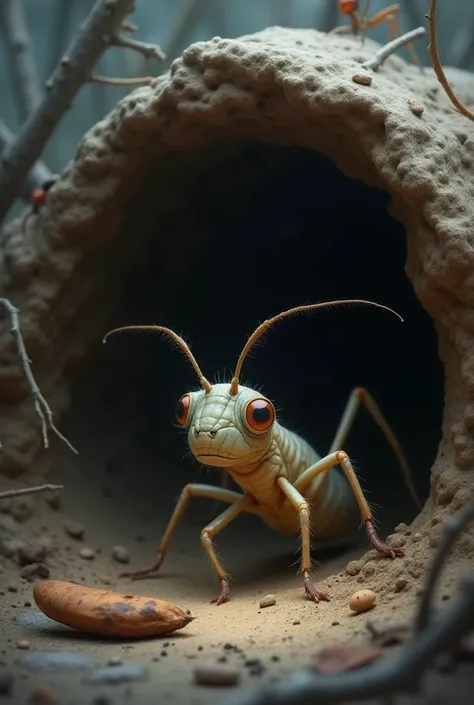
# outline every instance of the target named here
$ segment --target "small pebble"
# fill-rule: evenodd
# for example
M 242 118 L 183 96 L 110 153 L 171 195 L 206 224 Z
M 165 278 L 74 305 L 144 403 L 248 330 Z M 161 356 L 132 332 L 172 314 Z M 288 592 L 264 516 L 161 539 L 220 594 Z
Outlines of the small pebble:
M 66 521 L 64 524 L 64 529 L 67 534 L 73 538 L 79 540 L 83 538 L 85 531 L 83 526 L 77 522 L 71 521 Z
M 120 545 L 115 545 L 112 549 L 112 555 L 115 560 L 120 563 L 128 563 L 130 558 L 128 550 L 124 547 Z
M 21 640 L 16 643 L 17 649 L 23 650 L 27 650 L 30 648 L 30 644 L 28 640 Z
M 408 584 L 408 580 L 400 577 L 396 579 L 395 584 L 395 591 L 398 592 L 402 591 L 407 585 Z
M 25 579 L 29 579 L 36 575 L 45 578 L 49 577 L 49 568 L 41 563 L 30 563 L 32 564 L 25 565 L 20 572 L 20 577 Z
M 408 99 L 408 104 L 410 108 L 415 115 L 419 117 L 421 117 L 424 111 L 424 108 L 418 103 L 414 100 L 412 99 Z
M 364 612 L 370 609 L 374 606 L 376 598 L 375 592 L 368 590 L 361 590 L 354 593 L 351 597 L 349 601 L 349 608 L 355 612 L 359 613 Z
M 7 586 L 7 590 L 10 592 L 14 593 L 18 592 L 18 588 L 15 584 L 11 583 Z
M 113 656 L 115 657 L 111 657 L 108 661 L 108 666 L 114 666 L 121 665 L 123 662 L 121 658 L 117 656 Z
M 352 81 L 358 84 L 366 86 L 370 86 L 373 80 L 372 76 L 370 74 L 360 73 L 360 72 L 352 75 Z
M 228 686 L 237 684 L 240 680 L 241 676 L 240 670 L 231 666 L 208 660 L 210 661 L 203 661 L 196 666 L 194 670 L 194 676 L 196 683 L 203 685 L 214 685 L 218 686 L 223 685 Z
M 99 578 L 100 582 L 106 585 L 110 585 L 111 581 L 111 580 L 110 576 L 106 575 L 101 575 Z
M 46 551 L 45 547 L 37 543 L 30 543 L 18 549 L 18 559 L 21 566 L 25 566 L 36 563 L 41 563 L 45 559 L 46 555 Z
M 300 625 L 301 623 L 301 621 L 300 620 L 296 620 L 291 624 L 296 625 Z
M 276 598 L 273 594 L 269 594 L 261 598 L 261 599 L 259 603 L 260 608 L 264 608 L 268 607 L 273 606 L 276 604 Z
M 95 552 L 94 550 L 90 548 L 85 547 L 80 549 L 79 554 L 83 559 L 90 560 L 94 558 L 95 556 Z

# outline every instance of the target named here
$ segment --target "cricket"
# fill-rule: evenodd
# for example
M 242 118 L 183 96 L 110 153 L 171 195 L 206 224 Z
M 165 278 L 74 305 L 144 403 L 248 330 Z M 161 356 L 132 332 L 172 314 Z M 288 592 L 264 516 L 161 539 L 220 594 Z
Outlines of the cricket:
M 240 354 L 230 383 L 211 384 L 203 374 L 189 346 L 182 337 L 169 328 L 156 325 L 132 325 L 115 328 L 105 335 L 103 343 L 114 333 L 126 331 L 157 331 L 172 339 L 192 364 L 200 383 L 199 389 L 185 392 L 176 404 L 175 415 L 177 424 L 186 431 L 190 451 L 201 464 L 218 468 L 224 473 L 221 486 L 194 483 L 186 484 L 181 493 L 162 538 L 155 562 L 150 567 L 124 573 L 119 576 L 137 579 L 158 571 L 168 550 L 175 530 L 192 497 L 201 497 L 215 500 L 230 505 L 200 532 L 201 543 L 219 580 L 220 592 L 210 602 L 220 605 L 230 600 L 230 578 L 214 549 L 213 539 L 243 512 L 255 514 L 277 532 L 301 538 L 300 571 L 303 577 L 304 596 L 315 602 L 330 600 L 329 594 L 317 589 L 312 579 L 311 540 L 329 540 L 346 533 L 359 511 L 371 547 L 381 554 L 391 558 L 404 555 L 404 549 L 392 547 L 382 541 L 376 530 L 373 515 L 348 455 L 342 448 L 361 404 L 365 407 L 385 436 L 397 459 L 408 490 L 417 507 L 421 507 L 401 445 L 370 393 L 364 388 L 355 388 L 350 395 L 328 453 L 322 457 L 303 437 L 279 424 L 274 403 L 270 399 L 249 387 L 239 384 L 243 364 L 250 350 L 273 325 L 293 315 L 331 307 L 358 304 L 382 309 L 404 320 L 397 312 L 385 305 L 360 299 L 347 299 L 298 306 L 282 312 L 260 324 L 249 337 Z M 228 472 L 242 492 L 229 490 L 226 485 Z

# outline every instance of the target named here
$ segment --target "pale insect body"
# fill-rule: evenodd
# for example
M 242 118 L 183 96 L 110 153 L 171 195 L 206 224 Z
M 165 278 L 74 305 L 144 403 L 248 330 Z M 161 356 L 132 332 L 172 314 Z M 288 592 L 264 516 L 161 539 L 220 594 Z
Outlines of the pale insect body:
M 348 456 L 342 448 L 360 404 L 364 404 L 382 430 L 397 456 L 409 490 L 418 506 L 419 502 L 411 481 L 410 471 L 398 442 L 372 397 L 365 389 L 357 388 L 351 394 L 328 454 L 322 457 L 301 437 L 279 424 L 274 405 L 269 399 L 252 389 L 238 384 L 244 358 L 258 338 L 275 322 L 294 313 L 350 303 L 365 304 L 395 312 L 382 305 L 362 300 L 345 300 L 296 307 L 263 322 L 250 337 L 241 353 L 231 383 L 212 384 L 204 377 L 186 342 L 170 329 L 159 326 L 128 326 L 110 331 L 104 340 L 112 333 L 125 330 L 159 330 L 174 339 L 189 358 L 200 380 L 202 389 L 184 394 L 176 405 L 176 418 L 179 425 L 187 430 L 189 448 L 198 461 L 205 465 L 219 467 L 224 471 L 222 487 L 193 483 L 184 486 L 161 542 L 157 561 L 148 568 L 121 574 L 133 578 L 149 575 L 160 567 L 175 529 L 192 497 L 207 497 L 230 505 L 201 531 L 202 544 L 220 580 L 221 588 L 219 595 L 211 601 L 220 604 L 229 600 L 230 594 L 230 580 L 213 547 L 213 537 L 242 512 L 256 514 L 277 532 L 301 536 L 301 568 L 306 596 L 315 601 L 328 600 L 329 596 L 316 588 L 311 579 L 310 537 L 318 539 L 331 539 L 343 533 L 350 527 L 358 505 L 371 545 L 380 553 L 392 557 L 403 555 L 403 549 L 391 547 L 380 540 L 375 529 L 372 514 Z M 227 472 L 243 492 L 235 492 L 225 488 Z

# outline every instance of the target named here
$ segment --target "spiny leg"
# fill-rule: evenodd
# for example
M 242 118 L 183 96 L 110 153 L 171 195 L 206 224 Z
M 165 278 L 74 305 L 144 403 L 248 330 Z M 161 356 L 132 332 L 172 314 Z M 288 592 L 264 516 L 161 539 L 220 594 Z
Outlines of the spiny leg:
M 173 534 L 186 509 L 191 497 L 202 497 L 230 503 L 236 503 L 244 496 L 239 493 L 235 492 L 218 487 L 202 484 L 193 483 L 185 486 L 182 491 L 166 529 L 160 545 L 155 563 L 148 567 L 143 569 L 122 573 L 119 577 L 129 577 L 133 579 L 147 576 L 155 572 L 160 568 L 167 550 Z
M 252 503 L 252 499 L 246 496 L 240 496 L 240 499 L 227 509 L 204 528 L 201 532 L 201 540 L 204 548 L 220 580 L 221 588 L 219 595 L 211 600 L 211 604 L 215 603 L 219 605 L 230 600 L 230 584 L 228 576 L 217 556 L 211 538 L 221 531 L 243 511 L 245 511 Z
M 305 594 L 311 599 L 316 602 L 322 600 L 329 601 L 328 594 L 318 590 L 315 586 L 311 578 L 310 534 L 310 521 L 308 504 L 305 499 L 297 489 L 285 477 L 279 477 L 277 481 L 282 490 L 298 512 L 302 543 L 301 570 L 304 577 L 304 584 Z
M 413 483 L 409 466 L 399 442 L 395 434 L 392 430 L 372 396 L 365 388 L 357 387 L 351 392 L 339 425 L 332 443 L 329 450 L 329 454 L 343 447 L 348 434 L 354 422 L 356 414 L 362 403 L 385 435 L 387 441 L 393 450 L 396 456 L 410 495 L 417 506 L 421 511 L 422 505 Z
M 329 470 L 336 465 L 340 466 L 355 496 L 366 530 L 371 546 L 378 552 L 392 558 L 405 555 L 404 549 L 391 547 L 380 539 L 376 531 L 374 524 L 373 516 L 348 456 L 345 452 L 339 450 L 328 455 L 304 471 L 294 483 L 294 488 L 299 492 L 303 494 L 309 485 L 318 475 Z

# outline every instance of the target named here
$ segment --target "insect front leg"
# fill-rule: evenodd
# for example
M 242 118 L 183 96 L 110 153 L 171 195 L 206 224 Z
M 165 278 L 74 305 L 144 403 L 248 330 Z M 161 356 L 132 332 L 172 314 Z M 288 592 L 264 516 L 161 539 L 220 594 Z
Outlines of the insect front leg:
M 184 513 L 192 497 L 200 497 L 212 499 L 233 504 L 241 500 L 243 496 L 239 493 L 224 489 L 203 484 L 192 483 L 185 486 L 182 491 L 166 529 L 160 545 L 155 563 L 146 568 L 121 574 L 120 577 L 129 577 L 133 579 L 147 576 L 155 572 L 160 568 L 174 532 Z
M 301 570 L 304 577 L 304 582 L 305 594 L 311 599 L 316 602 L 322 600 L 329 601 L 329 596 L 325 593 L 318 590 L 314 585 L 311 579 L 310 533 L 310 521 L 308 504 L 305 499 L 297 489 L 285 477 L 278 477 L 277 482 L 298 513 L 300 524 L 302 547 Z
M 244 495 L 236 502 L 205 527 L 201 532 L 201 540 L 204 548 L 220 580 L 221 588 L 219 595 L 211 600 L 211 604 L 219 605 L 230 600 L 230 584 L 229 577 L 223 567 L 216 554 L 212 541 L 213 536 L 221 531 L 242 512 L 246 510 L 253 503 L 252 499 Z
M 294 484 L 294 488 L 300 492 L 304 492 L 310 483 L 319 475 L 337 465 L 341 467 L 356 499 L 366 530 L 371 546 L 378 552 L 392 558 L 405 555 L 404 549 L 391 547 L 380 539 L 376 531 L 372 513 L 353 468 L 352 464 L 347 454 L 343 451 L 339 450 L 326 456 L 303 472 Z

